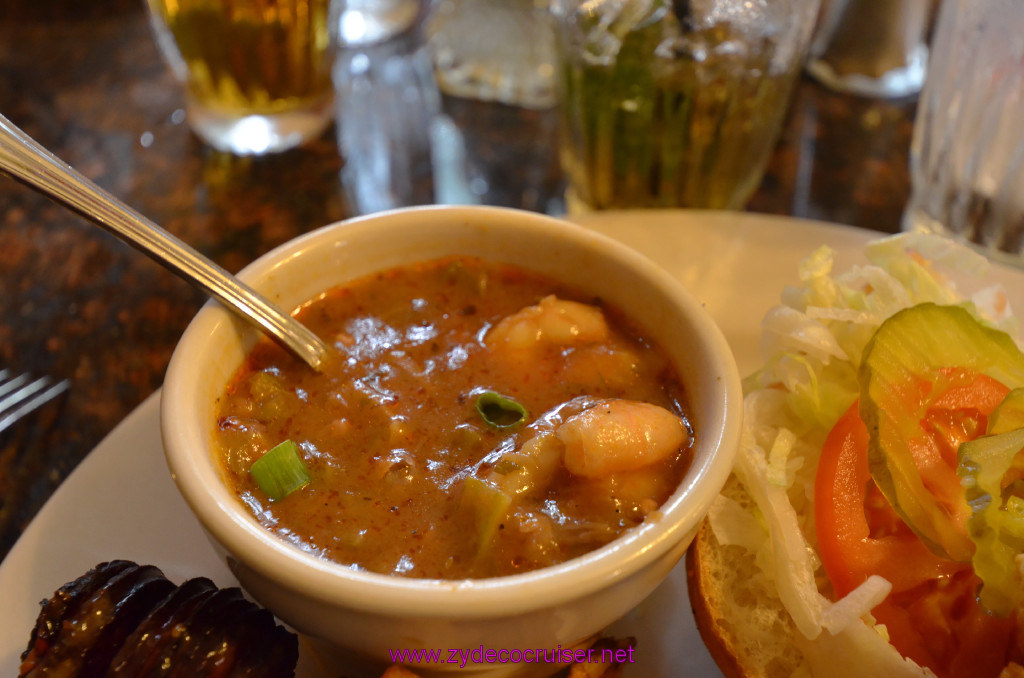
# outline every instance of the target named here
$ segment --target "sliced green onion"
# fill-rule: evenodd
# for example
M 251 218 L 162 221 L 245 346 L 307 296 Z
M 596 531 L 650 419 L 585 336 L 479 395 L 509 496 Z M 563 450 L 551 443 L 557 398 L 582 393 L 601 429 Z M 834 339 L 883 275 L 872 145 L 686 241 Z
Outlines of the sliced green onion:
M 250 466 L 250 474 L 263 492 L 267 494 L 272 501 L 279 501 L 309 483 L 311 479 L 299 454 L 297 444 L 287 439 L 267 452 Z
M 476 399 L 476 410 L 487 425 L 497 429 L 507 429 L 515 427 L 523 423 L 528 415 L 526 408 L 515 400 L 493 391 L 483 391 Z

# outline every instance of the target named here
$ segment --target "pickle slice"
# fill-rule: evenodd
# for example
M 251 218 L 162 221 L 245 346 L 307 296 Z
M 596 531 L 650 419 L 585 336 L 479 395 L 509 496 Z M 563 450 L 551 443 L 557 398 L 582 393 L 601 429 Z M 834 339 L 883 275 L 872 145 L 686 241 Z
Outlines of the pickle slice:
M 938 488 L 935 482 L 926 483 L 915 457 L 919 456 L 927 438 L 923 425 L 931 403 L 928 395 L 935 392 L 952 367 L 993 378 L 1010 388 L 1024 387 L 1024 354 L 1007 334 L 981 325 L 965 308 L 927 303 L 897 312 L 883 323 L 865 348 L 860 372 L 861 394 L 860 404 L 861 416 L 869 431 L 869 465 L 874 481 L 896 511 L 934 552 L 957 561 L 970 562 L 974 547 L 967 533 L 967 522 L 970 511 L 953 467 L 929 470 L 931 480 L 943 473 L 944 488 Z
M 976 547 L 972 560 L 974 571 L 982 581 L 978 601 L 984 608 L 994 615 L 1005 616 L 1024 601 L 1024 595 L 1017 556 L 1024 551 L 1024 501 L 1021 497 L 1020 479 L 1024 474 L 1021 451 L 1024 447 L 1024 428 L 1018 428 L 968 442 L 960 446 L 958 471 L 963 479 L 966 499 L 973 511 L 968 523 L 969 534 Z
M 962 479 L 966 498 L 972 512 L 968 522 L 969 535 L 976 547 L 972 560 L 973 568 L 983 583 L 977 600 L 992 614 L 1003 617 L 1024 602 L 1024 592 L 1017 556 L 1024 551 L 1024 388 L 1012 389 L 989 417 L 987 436 L 960 446 L 958 473 Z
M 1014 388 L 1006 397 L 989 417 L 987 434 L 993 434 L 1006 433 L 1018 429 L 1024 428 L 1024 388 Z

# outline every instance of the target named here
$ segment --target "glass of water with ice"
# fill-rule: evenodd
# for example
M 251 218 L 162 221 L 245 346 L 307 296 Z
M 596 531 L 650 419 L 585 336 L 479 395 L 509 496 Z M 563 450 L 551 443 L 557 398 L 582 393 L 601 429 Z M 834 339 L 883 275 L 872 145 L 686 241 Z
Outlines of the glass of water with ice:
M 927 78 L 918 108 L 911 151 L 912 192 L 904 218 L 903 229 L 943 233 L 976 245 L 994 258 L 1024 265 L 1024 0 L 943 0 L 934 36 Z

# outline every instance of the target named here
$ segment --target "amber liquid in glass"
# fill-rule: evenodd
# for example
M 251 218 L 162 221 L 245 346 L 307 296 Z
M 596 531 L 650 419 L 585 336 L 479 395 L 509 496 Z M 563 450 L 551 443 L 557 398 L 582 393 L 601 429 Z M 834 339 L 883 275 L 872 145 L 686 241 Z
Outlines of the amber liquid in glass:
M 332 50 L 327 26 L 329 0 L 149 0 L 157 39 L 186 90 L 188 121 L 201 138 L 220 150 L 246 155 L 286 150 L 320 135 L 333 119 Z
M 272 114 L 298 107 L 327 96 L 331 88 L 328 49 L 327 12 L 328 0 L 151 0 L 154 12 L 163 18 L 188 69 L 187 87 L 191 96 L 203 105 L 220 110 L 264 114 Z

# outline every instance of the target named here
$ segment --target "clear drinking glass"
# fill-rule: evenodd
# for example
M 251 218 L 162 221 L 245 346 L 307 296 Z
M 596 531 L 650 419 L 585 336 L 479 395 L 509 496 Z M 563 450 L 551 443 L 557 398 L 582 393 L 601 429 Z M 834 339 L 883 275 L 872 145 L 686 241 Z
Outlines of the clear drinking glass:
M 333 90 L 330 73 L 332 56 L 327 24 L 329 0 L 148 0 L 151 20 L 160 48 L 186 90 L 188 124 L 202 139 L 215 148 L 244 156 L 283 151 L 320 135 L 333 119 Z
M 946 0 L 941 7 L 932 45 L 929 72 L 918 106 L 911 152 L 912 189 L 902 228 L 946 234 L 977 245 L 992 256 L 1022 264 L 1024 251 L 1024 3 L 1020 0 Z
M 336 33 L 337 50 L 333 71 L 336 99 L 336 128 L 339 150 L 345 162 L 341 175 L 351 210 L 359 215 L 409 205 L 428 204 L 436 201 L 433 142 L 440 112 L 440 99 L 430 54 L 424 42 L 422 26 L 428 4 L 427 0 L 333 0 L 331 24 Z
M 779 134 L 795 80 L 803 61 L 818 8 L 818 0 L 555 0 L 560 58 L 561 160 L 568 177 L 567 206 L 570 212 L 591 209 L 654 207 L 742 208 L 758 186 Z

